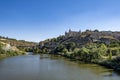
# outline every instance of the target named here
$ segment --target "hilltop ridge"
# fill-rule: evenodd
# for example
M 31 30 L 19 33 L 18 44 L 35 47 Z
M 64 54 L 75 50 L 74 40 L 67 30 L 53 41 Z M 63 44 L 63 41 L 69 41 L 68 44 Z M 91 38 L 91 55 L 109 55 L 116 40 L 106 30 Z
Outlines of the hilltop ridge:
M 96 30 L 92 31 L 91 30 L 87 30 L 83 32 L 79 31 L 74 31 L 70 30 L 67 32 L 65 32 L 65 34 L 56 38 L 48 39 L 44 41 L 41 41 L 39 44 L 39 46 L 41 49 L 45 47 L 49 49 L 49 47 L 51 51 L 52 50 L 59 46 L 59 45 L 72 44 L 72 43 L 78 48 L 79 48 L 88 44 L 93 43 L 103 43 L 107 45 L 111 44 L 115 42 L 118 42 L 119 44 L 120 40 L 120 32 L 116 31 L 117 32 L 109 31 L 100 31 Z

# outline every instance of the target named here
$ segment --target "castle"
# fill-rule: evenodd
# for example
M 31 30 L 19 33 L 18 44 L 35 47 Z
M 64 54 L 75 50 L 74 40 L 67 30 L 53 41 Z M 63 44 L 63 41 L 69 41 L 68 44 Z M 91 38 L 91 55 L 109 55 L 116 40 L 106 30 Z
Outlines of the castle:
M 79 32 L 75 31 L 71 31 L 71 29 L 69 29 L 69 32 L 65 32 L 65 36 L 68 37 L 73 37 L 80 36 L 81 32 L 81 29 Z

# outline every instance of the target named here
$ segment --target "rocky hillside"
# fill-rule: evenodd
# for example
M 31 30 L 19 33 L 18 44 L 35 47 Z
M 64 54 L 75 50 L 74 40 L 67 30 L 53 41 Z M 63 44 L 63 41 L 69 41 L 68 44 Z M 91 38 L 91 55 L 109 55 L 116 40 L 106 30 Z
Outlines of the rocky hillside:
M 36 46 L 37 43 L 33 42 L 26 41 L 24 40 L 17 40 L 12 38 L 4 37 L 0 36 L 0 42 L 1 42 L 11 45 L 9 46 L 14 46 L 21 49 L 22 48 L 28 48 L 31 47 L 29 48 Z
M 0 41 L 0 58 L 3 58 L 8 56 L 12 56 L 24 54 L 25 52 L 20 50 L 16 47 L 15 46 L 11 46 L 10 44 Z
M 50 52 L 61 45 L 67 46 L 68 47 L 75 46 L 76 48 L 80 48 L 91 43 L 103 43 L 107 45 L 114 43 L 119 43 L 120 41 L 120 32 L 106 31 L 100 31 L 96 30 L 92 31 L 91 30 L 87 30 L 83 32 L 80 31 L 76 32 L 78 31 L 73 31 L 69 30 L 69 32 L 65 32 L 65 35 L 60 36 L 56 38 L 48 39 L 44 41 L 42 41 L 39 43 L 39 47 L 40 49 L 44 49 L 48 48 L 46 49 L 50 51 Z
M 0 44 L 1 44 L 1 48 L 6 51 L 11 50 L 15 51 L 19 51 L 19 49 L 18 49 L 14 46 L 12 46 L 9 44 L 2 42 Z
M 14 56 L 23 54 L 27 51 L 29 51 L 33 49 L 35 47 L 37 43 L 25 41 L 23 40 L 17 40 L 12 38 L 4 37 L 0 36 L 0 58 L 3 58 L 9 56 Z

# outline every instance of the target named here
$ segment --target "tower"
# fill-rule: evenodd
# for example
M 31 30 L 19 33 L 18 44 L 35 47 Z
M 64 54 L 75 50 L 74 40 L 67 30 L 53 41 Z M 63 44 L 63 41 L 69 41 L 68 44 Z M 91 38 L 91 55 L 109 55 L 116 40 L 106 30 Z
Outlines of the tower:
M 71 32 L 71 29 L 69 29 L 69 32 Z

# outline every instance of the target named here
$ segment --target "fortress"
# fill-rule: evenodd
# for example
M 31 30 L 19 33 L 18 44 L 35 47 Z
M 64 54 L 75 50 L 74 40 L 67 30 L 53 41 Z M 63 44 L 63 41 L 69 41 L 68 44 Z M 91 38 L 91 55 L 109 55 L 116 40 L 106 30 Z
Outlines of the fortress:
M 65 36 L 68 37 L 73 37 L 80 36 L 81 32 L 82 31 L 76 32 L 78 31 L 73 31 L 70 29 L 69 28 L 69 32 L 65 32 Z

